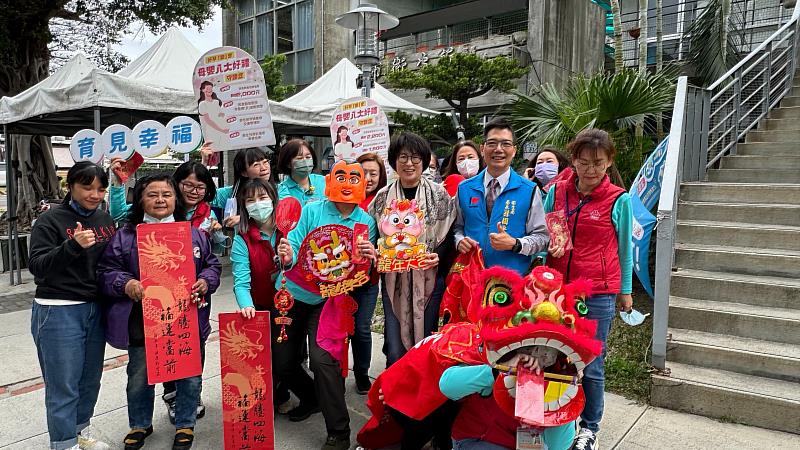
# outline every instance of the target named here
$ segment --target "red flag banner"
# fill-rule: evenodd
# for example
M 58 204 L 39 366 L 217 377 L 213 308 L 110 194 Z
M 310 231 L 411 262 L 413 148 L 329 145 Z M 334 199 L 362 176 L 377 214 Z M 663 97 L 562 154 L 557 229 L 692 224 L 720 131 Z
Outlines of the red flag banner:
M 269 312 L 256 312 L 254 319 L 246 319 L 239 313 L 219 313 L 220 350 L 224 441 L 224 450 L 274 450 L 274 431 L 272 397 L 272 381 L 270 335 L 270 319 Z
M 197 308 L 191 299 L 191 287 L 196 281 L 190 226 L 189 222 L 156 224 L 141 224 L 137 226 L 137 240 L 140 270 L 140 280 L 144 288 L 142 303 L 148 378 L 150 384 L 186 378 L 202 374 L 201 354 Z

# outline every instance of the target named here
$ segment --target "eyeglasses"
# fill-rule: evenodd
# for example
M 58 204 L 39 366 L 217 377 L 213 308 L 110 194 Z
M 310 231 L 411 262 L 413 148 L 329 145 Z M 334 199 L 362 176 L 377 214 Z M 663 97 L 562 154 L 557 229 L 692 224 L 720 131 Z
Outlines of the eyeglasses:
M 190 193 L 194 192 L 195 193 L 201 194 L 205 192 L 206 190 L 206 186 L 204 185 L 194 185 L 190 183 L 185 183 L 185 182 L 180 184 L 181 188 L 184 192 Z
M 404 153 L 399 155 L 398 154 L 397 161 L 400 163 L 404 164 L 409 162 L 409 160 L 414 164 L 419 164 L 423 161 L 420 155 L 411 155 Z
M 585 161 L 575 161 L 575 167 L 583 171 L 587 170 L 591 168 L 598 170 L 602 170 L 607 163 L 605 161 L 595 162 L 593 163 Z
M 485 148 L 490 150 L 494 150 L 500 147 L 504 150 L 509 150 L 514 147 L 514 143 L 508 140 L 500 141 L 489 140 L 484 143 Z

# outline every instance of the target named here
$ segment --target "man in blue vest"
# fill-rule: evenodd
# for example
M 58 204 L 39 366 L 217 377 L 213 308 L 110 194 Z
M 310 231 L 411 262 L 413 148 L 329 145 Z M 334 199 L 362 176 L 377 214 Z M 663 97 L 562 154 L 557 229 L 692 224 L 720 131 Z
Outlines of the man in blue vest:
M 476 244 L 482 249 L 486 267 L 503 266 L 524 275 L 528 271 L 533 255 L 547 249 L 549 238 L 540 194 L 535 184 L 511 170 L 511 164 L 516 152 L 514 132 L 506 119 L 495 119 L 484 127 L 484 142 L 481 147 L 486 167 L 483 171 L 459 185 L 457 195 L 457 216 L 454 226 L 457 249 L 462 253 L 468 253 Z

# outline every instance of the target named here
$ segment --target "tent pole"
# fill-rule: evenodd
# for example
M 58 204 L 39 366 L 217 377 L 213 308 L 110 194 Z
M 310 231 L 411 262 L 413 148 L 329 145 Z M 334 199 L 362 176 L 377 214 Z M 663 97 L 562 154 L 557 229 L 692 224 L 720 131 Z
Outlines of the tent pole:
M 7 204 L 12 205 L 8 210 L 13 211 L 13 216 L 10 220 L 10 224 L 13 224 L 13 242 L 9 243 L 14 252 L 9 254 L 10 261 L 11 259 L 12 276 L 16 268 L 17 274 L 16 282 L 12 281 L 12 285 L 17 285 L 21 284 L 21 257 L 19 249 L 19 235 L 18 228 L 17 205 L 17 195 L 18 187 L 16 181 L 16 169 L 13 164 L 13 160 L 8 159 L 6 160 L 11 162 L 12 170 L 11 172 L 12 176 L 10 184 L 7 182 L 12 188 L 10 190 L 11 195 L 7 197 Z
M 7 202 L 7 211 L 8 239 L 7 243 L 8 251 L 8 259 L 10 280 L 9 281 L 10 285 L 14 285 L 14 275 L 13 270 L 10 269 L 12 264 L 11 252 L 12 246 L 12 240 L 13 236 L 11 226 L 11 207 L 10 209 L 11 201 L 11 178 L 10 147 L 10 138 L 7 129 L 7 125 L 3 125 L 3 132 L 5 139 L 6 170 L 7 186 L 6 192 Z
M 101 125 L 101 118 L 100 111 L 99 107 L 95 107 L 94 110 L 94 130 L 99 133 L 102 131 L 100 129 Z

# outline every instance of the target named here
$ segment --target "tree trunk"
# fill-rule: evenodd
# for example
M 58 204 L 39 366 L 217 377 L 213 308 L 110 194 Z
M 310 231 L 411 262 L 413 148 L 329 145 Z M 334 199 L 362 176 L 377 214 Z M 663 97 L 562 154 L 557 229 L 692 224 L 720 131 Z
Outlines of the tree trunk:
M 464 130 L 467 130 L 468 126 L 468 105 L 469 97 L 464 97 L 459 100 L 458 107 L 459 119 L 459 123 Z
M 731 66 L 728 60 L 728 44 L 729 26 L 731 10 L 731 0 L 721 0 L 721 21 L 720 25 L 721 29 L 720 36 L 720 48 L 723 53 L 723 60 L 727 66 Z
M 621 18 L 621 13 L 619 0 L 611 0 L 614 34 L 614 46 L 615 72 L 619 72 L 623 70 L 624 66 L 623 53 L 623 36 Z
M 639 13 L 638 11 L 640 33 L 638 40 L 638 69 L 640 74 L 643 74 L 647 72 L 647 63 L 648 45 L 647 41 L 648 37 L 648 0 L 639 0 Z M 635 130 L 635 136 L 640 139 L 643 135 L 643 119 L 637 122 Z
M 27 228 L 30 224 L 40 200 L 44 198 L 56 198 L 60 196 L 60 189 L 56 175 L 53 155 L 49 136 L 12 135 L 10 140 L 11 152 L 7 156 L 7 164 L 13 164 L 17 178 L 16 212 L 21 228 Z M 17 32 L 29 38 L 16 40 L 13 47 L 6 49 L 6 56 L 9 60 L 8 64 L 0 64 L 0 96 L 13 96 L 48 77 L 49 55 L 47 44 L 50 38 L 47 16 L 27 15 L 11 25 L 9 32 Z
M 656 73 L 661 73 L 663 66 L 663 0 L 656 0 Z M 659 143 L 664 138 L 663 117 L 661 112 L 656 115 L 657 134 Z

